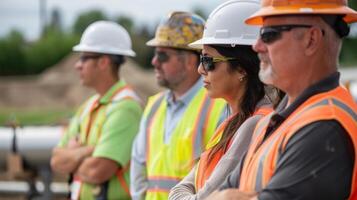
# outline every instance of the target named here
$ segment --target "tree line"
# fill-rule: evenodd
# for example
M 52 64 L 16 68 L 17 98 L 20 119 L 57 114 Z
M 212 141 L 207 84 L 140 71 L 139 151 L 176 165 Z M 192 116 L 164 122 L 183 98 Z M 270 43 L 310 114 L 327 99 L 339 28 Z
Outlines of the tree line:
M 14 30 L 4 37 L 0 39 L 0 76 L 25 75 L 29 75 L 38 74 L 57 63 L 71 52 L 73 46 L 79 42 L 81 35 L 88 25 L 98 20 L 111 20 L 120 24 L 128 30 L 133 42 L 133 48 L 137 55 L 135 59 L 143 68 L 151 68 L 150 62 L 153 55 L 153 49 L 144 44 L 155 35 L 145 24 L 140 27 L 136 27 L 132 19 L 126 16 L 119 16 L 113 19 L 106 16 L 106 14 L 99 10 L 93 10 L 80 14 L 75 21 L 70 31 L 64 31 L 61 25 L 61 19 L 60 12 L 56 9 L 52 12 L 50 22 L 43 30 L 39 39 L 33 42 L 27 42 L 21 32 Z M 349 37 L 344 40 L 341 55 L 341 61 L 342 65 L 357 65 L 357 58 L 356 54 L 357 48 L 357 37 Z M 202 16 L 207 18 L 204 12 L 197 7 L 194 12 Z M 351 1 L 350 6 L 357 9 L 357 2 Z
M 40 38 L 38 40 L 31 42 L 26 41 L 22 33 L 16 30 L 13 30 L 4 37 L 0 39 L 0 76 L 25 75 L 29 75 L 38 74 L 57 63 L 72 51 L 72 47 L 78 43 L 83 32 L 89 24 L 99 20 L 112 20 L 120 24 L 126 28 L 131 36 L 133 43 L 133 48 L 137 55 L 135 59 L 143 68 L 150 68 L 150 60 L 153 53 L 153 49 L 146 46 L 145 43 L 153 37 L 154 33 L 150 32 L 148 27 L 144 26 L 137 28 L 131 18 L 124 16 L 120 16 L 113 19 L 109 19 L 102 11 L 96 10 L 86 12 L 79 15 L 75 21 L 70 31 L 64 31 L 61 25 L 61 18 L 58 10 L 54 10 L 51 15 L 51 21 L 42 31 Z

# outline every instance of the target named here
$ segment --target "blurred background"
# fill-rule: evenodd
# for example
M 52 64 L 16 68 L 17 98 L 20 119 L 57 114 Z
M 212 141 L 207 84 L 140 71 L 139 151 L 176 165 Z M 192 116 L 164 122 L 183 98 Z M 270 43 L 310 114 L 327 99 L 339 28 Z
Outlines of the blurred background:
M 133 48 L 137 55 L 133 60 L 128 60 L 121 72 L 125 80 L 134 86 L 134 88 L 145 101 L 147 97 L 161 90 L 156 83 L 150 62 L 153 54 L 153 49 L 146 46 L 146 41 L 153 37 L 155 29 L 161 19 L 171 11 L 192 11 L 206 19 L 211 11 L 226 0 L 156 0 L 152 1 L 144 0 L 0 0 L 0 154 L 0 199 L 47 199 L 62 198 L 68 189 L 65 177 L 52 174 L 48 166 L 51 149 L 57 142 L 63 130 L 62 126 L 67 124 L 76 107 L 93 93 L 89 90 L 79 85 L 78 77 L 73 67 L 79 56 L 71 52 L 72 47 L 79 42 L 81 34 L 90 23 L 99 20 L 111 20 L 117 22 L 126 28 L 130 34 L 133 42 Z M 351 32 L 349 36 L 344 42 L 340 59 L 341 69 L 343 82 L 350 88 L 357 100 L 357 22 L 351 26 Z M 357 10 L 357 1 L 349 0 L 349 5 Z

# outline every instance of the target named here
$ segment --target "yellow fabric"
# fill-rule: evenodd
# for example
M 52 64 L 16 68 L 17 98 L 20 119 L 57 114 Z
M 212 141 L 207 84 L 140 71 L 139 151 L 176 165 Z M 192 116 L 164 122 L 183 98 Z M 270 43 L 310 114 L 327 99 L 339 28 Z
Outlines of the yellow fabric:
M 199 150 L 200 154 L 213 134 L 218 124 L 222 111 L 226 105 L 223 100 L 210 100 L 213 106 L 209 106 L 208 116 L 199 116 L 203 105 L 208 99 L 207 92 L 203 87 L 191 101 L 184 113 L 182 118 L 177 125 L 172 135 L 168 144 L 164 144 L 164 125 L 166 114 L 167 105 L 166 101 L 162 101 L 157 111 L 152 117 L 152 119 L 147 119 L 150 121 L 148 129 L 147 144 L 147 171 L 148 179 L 154 179 L 158 180 L 162 179 L 180 180 L 187 175 L 195 163 L 195 140 L 202 140 L 203 142 Z M 152 200 L 167 199 L 169 191 L 163 191 L 159 189 L 155 190 L 149 189 L 146 194 L 146 199 Z M 150 107 L 145 112 L 146 118 L 151 108 L 154 101 L 158 99 L 158 95 L 150 99 L 148 104 Z M 198 120 L 204 120 L 199 117 L 206 117 L 205 122 L 203 127 L 196 127 L 197 124 Z M 196 138 L 196 129 L 200 132 L 204 131 L 201 138 Z

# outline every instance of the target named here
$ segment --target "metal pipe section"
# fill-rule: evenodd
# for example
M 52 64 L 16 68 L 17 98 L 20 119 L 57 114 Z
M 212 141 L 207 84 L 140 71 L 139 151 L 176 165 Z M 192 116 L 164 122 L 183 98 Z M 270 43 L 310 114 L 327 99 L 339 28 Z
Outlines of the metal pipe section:
M 32 168 L 37 168 L 41 166 L 48 165 L 50 160 L 52 149 L 56 146 L 60 139 L 63 132 L 63 127 L 59 126 L 30 126 L 28 127 L 18 127 L 14 129 L 5 127 L 0 127 L 0 169 L 5 169 L 6 165 L 6 158 L 7 154 L 16 151 L 20 154 L 24 161 L 26 166 Z
M 14 135 L 14 130 L 11 128 L 4 127 L 0 127 L 0 169 L 4 170 L 6 167 L 6 158 L 8 153 L 12 152 L 13 139 Z

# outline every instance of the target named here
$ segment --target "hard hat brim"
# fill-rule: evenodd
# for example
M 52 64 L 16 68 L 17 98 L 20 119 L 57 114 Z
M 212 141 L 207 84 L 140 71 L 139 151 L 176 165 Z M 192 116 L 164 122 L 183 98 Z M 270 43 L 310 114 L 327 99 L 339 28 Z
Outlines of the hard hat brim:
M 100 48 L 91 47 L 86 45 L 82 45 L 80 44 L 73 47 L 72 50 L 76 52 L 85 52 L 100 53 L 105 54 L 120 55 L 134 57 L 136 56 L 136 53 L 134 51 L 130 50 L 121 51 L 117 49 L 113 49 L 107 48 L 106 49 Z
M 158 42 L 154 39 L 156 38 L 152 39 L 146 42 L 146 45 L 149 46 L 153 47 L 158 46 Z
M 346 6 L 339 6 L 321 5 L 317 5 L 319 6 L 301 7 L 286 7 L 282 6 L 280 7 L 276 7 L 270 6 L 262 8 L 245 20 L 245 23 L 251 25 L 262 25 L 263 23 L 263 19 L 264 17 L 284 15 L 340 15 L 345 15 L 343 19 L 347 23 L 357 22 L 357 12 L 350 8 Z
M 187 45 L 178 46 L 173 45 L 163 42 L 157 41 L 155 38 L 150 40 L 146 43 L 147 46 L 154 47 L 165 47 L 169 48 L 185 50 L 194 51 L 198 51 L 203 48 L 197 48 L 189 46 L 191 45 L 185 46 Z
M 203 41 L 202 43 L 203 39 L 200 39 L 196 41 L 191 43 L 188 45 L 189 47 L 202 50 L 203 48 L 203 43 L 204 45 Z
M 207 38 L 203 38 L 201 39 L 189 44 L 190 47 L 197 49 L 203 49 L 203 45 L 229 45 L 233 47 L 237 45 L 254 45 L 257 40 L 258 39 L 254 36 L 250 37 L 252 38 L 231 38 L 225 39 L 227 38 L 219 39 L 212 37 Z

